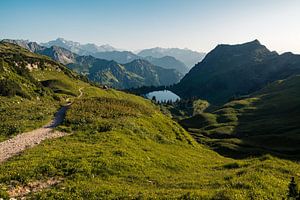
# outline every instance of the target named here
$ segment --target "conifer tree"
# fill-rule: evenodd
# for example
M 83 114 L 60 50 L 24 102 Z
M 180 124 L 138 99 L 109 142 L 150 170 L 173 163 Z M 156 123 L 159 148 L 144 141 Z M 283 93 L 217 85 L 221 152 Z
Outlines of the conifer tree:
M 288 187 L 288 200 L 297 200 L 299 199 L 299 195 L 297 183 L 296 184 L 295 179 L 296 178 L 292 177 Z
M 153 96 L 152 99 L 152 101 L 156 103 L 157 102 L 156 97 L 157 96 Z

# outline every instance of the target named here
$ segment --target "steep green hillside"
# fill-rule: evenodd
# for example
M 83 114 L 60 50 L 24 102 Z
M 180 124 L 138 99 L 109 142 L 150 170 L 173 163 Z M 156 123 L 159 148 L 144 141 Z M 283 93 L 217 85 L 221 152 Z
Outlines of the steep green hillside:
M 112 90 L 97 92 L 97 89 L 87 88 L 82 99 L 77 99 L 68 112 L 64 124 L 60 126 L 60 130 L 73 132 L 73 134 L 63 138 L 47 141 L 42 144 L 27 151 L 23 154 L 8 161 L 0 166 L 0 178 L 2 194 L 21 195 L 23 190 L 35 191 L 26 195 L 40 199 L 72 199 L 76 198 L 97 199 L 102 198 L 107 199 L 126 198 L 133 199 L 146 198 L 187 199 L 191 198 L 210 199 L 280 199 L 286 196 L 286 190 L 290 177 L 296 175 L 300 168 L 298 164 L 290 161 L 281 160 L 268 156 L 241 161 L 222 157 L 198 144 L 176 123 L 164 115 L 150 102 L 141 98 Z
M 78 95 L 78 89 L 82 86 L 87 84 L 79 80 L 81 77 L 72 72 L 65 67 L 51 60 L 50 58 L 31 53 L 25 49 L 13 44 L 2 42 L 0 44 L 0 122 L 0 140 L 3 140 L 13 135 L 39 127 L 46 124 L 53 116 L 61 104 L 65 103 L 67 99 L 74 97 Z
M 295 74 L 300 73 L 300 56 L 289 53 L 279 55 L 275 52 L 271 52 L 264 46 L 259 43 L 260 42 L 256 40 L 248 43 L 236 45 L 219 45 L 213 50 L 182 79 L 173 89 L 175 93 L 185 98 L 188 97 L 196 97 L 207 100 L 211 103 L 221 105 L 225 103 L 233 97 L 249 94 L 260 89 L 269 83 L 279 79 L 284 79 Z
M 201 141 L 205 141 L 223 154 L 230 154 L 243 156 L 263 153 L 267 152 L 283 156 L 283 155 L 293 157 L 299 159 L 300 145 L 300 134 L 299 136 L 300 126 L 299 122 L 300 120 L 300 76 L 297 75 L 284 80 L 277 81 L 267 86 L 261 90 L 246 98 L 239 100 L 235 100 L 226 104 L 220 108 L 214 110 L 210 113 L 201 113 L 190 118 L 182 121 L 181 124 L 186 127 Z M 201 135 L 209 138 L 202 138 Z

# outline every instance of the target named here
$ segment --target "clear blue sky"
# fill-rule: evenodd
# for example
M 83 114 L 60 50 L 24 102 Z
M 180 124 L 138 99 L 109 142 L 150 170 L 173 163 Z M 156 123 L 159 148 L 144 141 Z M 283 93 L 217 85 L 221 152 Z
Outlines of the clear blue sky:
M 118 48 L 133 50 L 158 46 L 165 47 L 172 47 L 189 48 L 194 50 L 207 52 L 220 43 L 240 43 L 252 40 L 258 39 L 269 48 L 280 52 L 289 51 L 300 53 L 300 0 L 294 0 L 166 0 L 39 0 L 0 0 L 0 38 L 25 39 L 42 42 L 60 37 L 84 43 L 109 44 Z

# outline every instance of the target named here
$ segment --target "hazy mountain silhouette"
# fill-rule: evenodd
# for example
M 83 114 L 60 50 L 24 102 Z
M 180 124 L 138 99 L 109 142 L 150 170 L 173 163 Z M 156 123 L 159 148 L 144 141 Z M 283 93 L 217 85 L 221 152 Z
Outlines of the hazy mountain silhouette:
M 201 53 L 187 49 L 171 48 L 163 48 L 158 47 L 154 48 L 142 50 L 137 54 L 142 57 L 146 57 L 151 56 L 151 57 L 160 58 L 166 56 L 171 56 L 182 62 L 190 69 L 204 58 L 205 54 L 206 53 Z
M 42 46 L 50 47 L 53 46 L 57 46 L 62 47 L 71 51 L 74 53 L 81 55 L 88 55 L 99 52 L 111 51 L 115 51 L 116 49 L 108 44 L 99 46 L 91 43 L 86 44 L 82 44 L 78 42 L 76 42 L 64 39 L 65 38 L 56 38 L 58 39 L 54 40 L 44 43 L 41 43 Z

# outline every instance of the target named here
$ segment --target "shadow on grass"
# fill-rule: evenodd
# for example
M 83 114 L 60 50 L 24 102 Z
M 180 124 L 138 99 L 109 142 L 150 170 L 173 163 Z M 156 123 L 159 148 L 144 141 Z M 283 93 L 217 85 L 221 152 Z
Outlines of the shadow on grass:
M 204 113 L 182 120 L 179 122 L 198 142 L 206 145 L 223 156 L 240 159 L 270 154 L 274 156 L 291 160 L 300 160 L 300 94 L 295 91 L 294 92 L 289 91 L 289 93 L 270 93 L 266 95 L 262 95 L 258 100 L 242 105 L 241 100 L 234 103 L 230 103 L 209 113 Z M 246 98 L 244 101 L 250 100 Z

